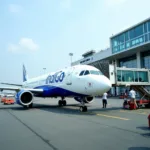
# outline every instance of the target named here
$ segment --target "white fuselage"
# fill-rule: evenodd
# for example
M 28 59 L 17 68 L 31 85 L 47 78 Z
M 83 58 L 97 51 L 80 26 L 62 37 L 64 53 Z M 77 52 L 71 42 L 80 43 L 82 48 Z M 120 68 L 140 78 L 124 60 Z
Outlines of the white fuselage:
M 59 96 L 76 96 L 76 94 L 82 95 L 85 96 L 93 96 L 102 95 L 103 93 L 108 91 L 111 87 L 111 83 L 108 78 L 103 75 L 102 74 L 98 69 L 92 66 L 86 65 L 79 65 L 75 66 L 69 67 L 59 71 L 50 73 L 45 75 L 27 80 L 23 85 L 24 88 L 41 88 L 49 90 L 52 93 L 48 96 L 58 95 Z M 81 73 L 81 72 L 84 72 L 82 76 Z

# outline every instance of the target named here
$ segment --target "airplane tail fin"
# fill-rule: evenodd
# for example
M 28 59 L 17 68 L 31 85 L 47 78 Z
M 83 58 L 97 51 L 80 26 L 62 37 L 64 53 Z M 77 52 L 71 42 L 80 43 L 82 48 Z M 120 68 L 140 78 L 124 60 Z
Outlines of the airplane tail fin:
M 25 66 L 24 65 L 23 63 L 23 82 L 27 81 L 28 79 L 28 77 Z

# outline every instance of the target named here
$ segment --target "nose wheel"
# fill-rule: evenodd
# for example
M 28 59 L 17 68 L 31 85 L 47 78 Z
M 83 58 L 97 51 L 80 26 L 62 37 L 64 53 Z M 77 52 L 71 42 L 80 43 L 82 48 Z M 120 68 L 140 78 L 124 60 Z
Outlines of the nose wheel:
M 81 99 L 81 105 L 79 110 L 81 111 L 79 112 L 87 112 L 87 106 L 85 106 L 85 98 L 83 96 Z
M 87 112 L 87 106 L 80 106 L 80 112 Z

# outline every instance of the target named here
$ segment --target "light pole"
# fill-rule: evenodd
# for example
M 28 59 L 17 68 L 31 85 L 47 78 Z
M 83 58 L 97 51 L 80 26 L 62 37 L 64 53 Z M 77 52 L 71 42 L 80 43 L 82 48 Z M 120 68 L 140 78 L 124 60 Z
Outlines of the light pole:
M 43 68 L 44 72 L 45 75 L 46 68 Z
M 69 55 L 71 59 L 71 66 L 72 64 L 72 59 L 73 53 L 69 53 Z

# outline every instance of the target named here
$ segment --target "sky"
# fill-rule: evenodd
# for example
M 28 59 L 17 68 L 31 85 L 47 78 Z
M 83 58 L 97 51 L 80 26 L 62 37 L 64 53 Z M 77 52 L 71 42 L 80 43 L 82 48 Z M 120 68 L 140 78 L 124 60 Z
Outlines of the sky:
M 108 48 L 110 44 L 108 39 L 113 35 L 129 27 L 150 17 L 149 8 L 150 4 L 150 0 L 77 0 L 9 0 L 1 1 L 0 2 L 0 78 L 0 82 L 18 83 L 18 84 L 22 83 L 22 65 L 25 65 L 29 78 L 41 75 L 45 72 L 52 72 L 69 66 L 71 61 L 69 53 L 73 53 L 72 60 L 73 62 L 82 58 L 82 54 L 90 50 L 100 51 L 100 50 Z M 46 70 L 42 69 L 46 67 Z

